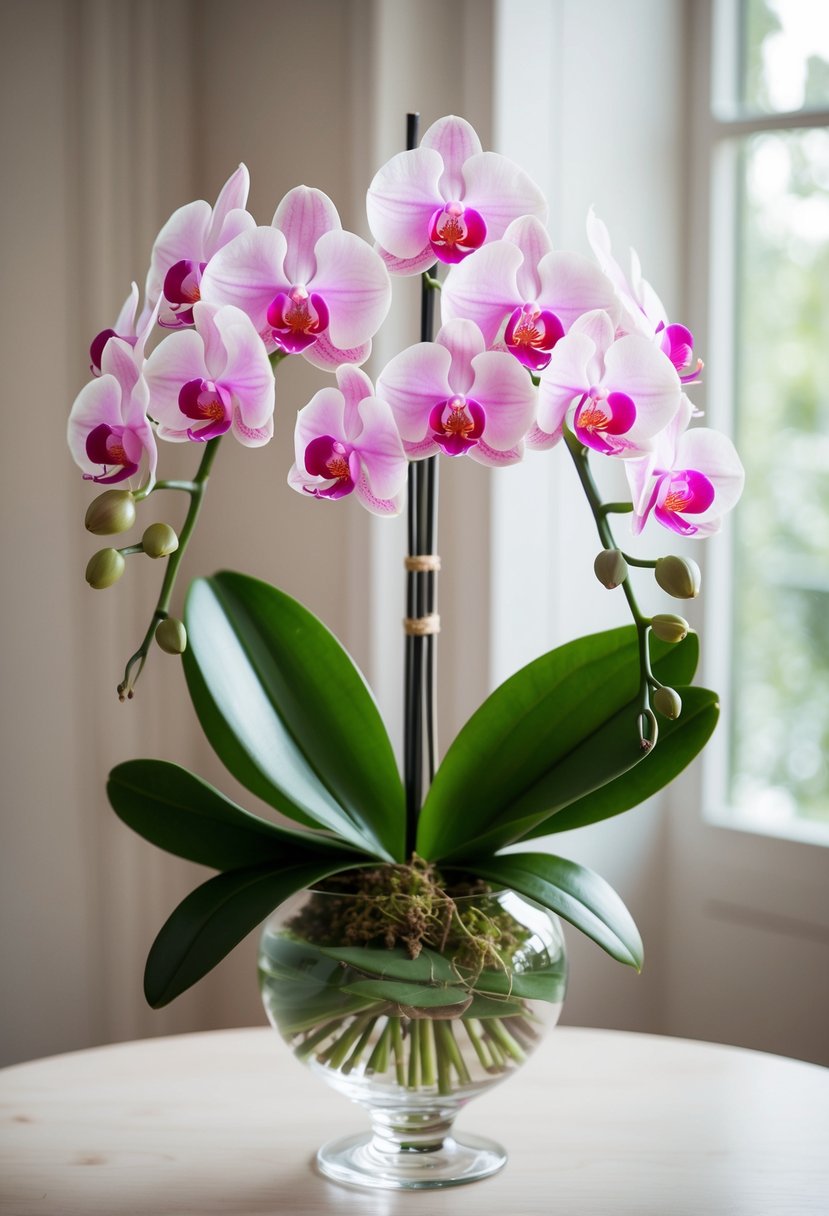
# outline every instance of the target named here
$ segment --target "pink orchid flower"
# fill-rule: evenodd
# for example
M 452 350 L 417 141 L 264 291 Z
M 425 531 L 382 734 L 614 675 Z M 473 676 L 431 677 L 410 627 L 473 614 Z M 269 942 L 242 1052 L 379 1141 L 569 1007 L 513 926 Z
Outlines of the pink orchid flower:
M 331 371 L 343 362 L 361 363 L 369 356 L 372 338 L 386 316 L 392 296 L 388 274 L 378 254 L 362 238 L 343 230 L 334 203 L 320 190 L 299 186 L 289 192 L 278 206 L 270 227 L 258 227 L 234 239 L 213 258 L 204 274 L 201 286 L 203 300 L 216 304 L 233 304 L 248 313 L 269 352 L 299 353 L 316 366 Z
M 101 361 L 104 348 L 111 338 L 116 337 L 124 341 L 133 348 L 135 361 L 139 368 L 143 361 L 144 347 L 157 317 L 157 310 L 146 307 L 142 310 L 141 316 L 137 317 L 139 296 L 139 289 L 134 281 L 131 286 L 131 290 L 120 311 L 113 327 L 102 330 L 93 340 L 90 347 L 90 369 L 95 376 L 101 375 Z
M 553 348 L 578 317 L 589 310 L 604 309 L 615 319 L 619 312 L 611 282 L 591 261 L 577 254 L 553 250 L 547 231 L 537 218 L 525 215 L 509 224 L 503 239 L 484 246 L 476 255 L 452 267 L 441 292 L 443 321 L 466 316 L 479 326 L 489 347 L 502 344 L 526 367 L 536 372 L 548 365 Z
M 625 466 L 634 506 L 633 533 L 641 532 L 651 512 L 661 525 L 685 536 L 703 537 L 720 531 L 722 516 L 735 506 L 741 495 L 745 478 L 743 466 L 731 440 L 725 435 L 711 428 L 687 428 L 695 410 L 684 394 L 680 410 L 666 430 L 657 437 L 654 450 L 642 459 L 626 462 Z
M 487 351 L 482 333 L 472 320 L 458 319 L 445 323 L 432 343 L 419 343 L 393 357 L 378 379 L 377 394 L 391 405 L 408 457 L 418 460 L 441 451 L 451 456 L 466 454 L 484 465 L 499 466 L 518 462 L 523 456 L 523 439 L 532 423 L 536 400 L 535 389 L 522 367 L 506 352 Z
M 539 450 L 553 446 L 561 437 L 564 423 L 569 414 L 571 427 L 581 443 L 604 454 L 635 458 L 650 450 L 653 437 L 667 426 L 680 407 L 681 385 L 675 369 L 664 352 L 640 334 L 614 338 L 614 323 L 607 313 L 597 310 L 580 317 L 553 350 L 548 366 L 541 373 L 537 425 L 528 437 L 528 446 Z
M 320 498 L 336 500 L 353 492 L 367 509 L 376 515 L 396 515 L 402 508 L 408 463 L 392 412 L 387 403 L 376 396 L 371 380 L 360 369 L 345 363 L 337 371 L 337 388 L 325 387 L 298 413 L 295 434 L 296 461 L 288 476 L 288 482 L 296 490 Z
M 635 250 L 630 249 L 631 273 L 629 280 L 613 256 L 610 238 L 606 225 L 597 217 L 591 207 L 587 220 L 587 235 L 599 265 L 614 286 L 622 314 L 622 327 L 625 332 L 638 333 L 656 342 L 676 368 L 683 383 L 696 383 L 703 366 L 701 359 L 694 360 L 694 341 L 692 333 L 684 325 L 668 322 L 668 315 L 658 295 L 642 275 L 640 262 Z
M 106 343 L 101 356 L 101 375 L 84 386 L 73 404 L 68 423 L 67 439 L 72 456 L 83 472 L 84 478 L 105 485 L 117 483 L 136 475 L 146 457 L 149 487 L 154 483 L 157 458 L 155 437 L 147 415 L 149 396 L 148 386 L 135 360 L 133 350 L 128 341 L 115 337 Z
M 201 298 L 200 285 L 204 269 L 214 255 L 236 236 L 255 227 L 255 219 L 245 210 L 249 189 L 249 174 L 245 165 L 241 163 L 222 188 L 213 208 L 204 200 L 194 201 L 176 210 L 163 227 L 154 243 L 144 296 L 151 306 L 161 297 L 162 305 L 159 315 L 159 324 L 166 328 L 183 328 L 193 325 L 193 305 Z
M 454 265 L 485 243 L 502 237 L 510 223 L 519 216 L 532 215 L 546 221 L 547 207 L 543 194 L 525 171 L 504 156 L 483 150 L 478 135 L 466 120 L 449 115 L 435 122 L 424 134 L 419 148 L 394 155 L 376 174 L 367 193 L 367 217 L 382 257 L 393 274 L 412 275 L 425 270 L 437 260 Z
M 193 307 L 194 328 L 171 334 L 160 343 L 147 360 L 145 373 L 150 393 L 150 412 L 157 421 L 159 437 L 173 441 L 207 441 L 231 430 L 235 438 L 245 446 L 254 447 L 266 444 L 273 434 L 274 378 L 270 363 L 258 334 L 246 314 L 231 306 L 216 308 L 202 302 Z

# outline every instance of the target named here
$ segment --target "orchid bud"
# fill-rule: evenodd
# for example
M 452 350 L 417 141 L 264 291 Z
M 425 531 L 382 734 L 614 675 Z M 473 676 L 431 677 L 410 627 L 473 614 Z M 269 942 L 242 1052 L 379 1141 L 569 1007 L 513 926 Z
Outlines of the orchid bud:
M 683 599 L 695 598 L 699 594 L 701 582 L 701 574 L 698 564 L 691 559 L 671 555 L 657 559 L 655 569 L 655 578 L 660 587 L 673 597 Z
M 163 523 L 153 523 L 145 531 L 142 538 L 142 547 L 148 556 L 155 559 L 169 555 L 178 548 L 179 541 L 176 532 L 170 525 Z
M 617 549 L 605 549 L 598 554 L 594 562 L 594 571 L 600 583 L 608 589 L 613 589 L 619 586 L 628 576 L 628 566 L 622 553 Z
M 182 621 L 176 618 L 168 617 L 159 623 L 155 632 L 155 639 L 161 649 L 166 653 L 175 655 L 184 653 L 187 643 L 187 636 L 185 627 Z
M 88 584 L 94 589 L 105 589 L 117 582 L 123 574 L 125 567 L 125 560 L 122 554 L 115 548 L 105 548 L 95 553 L 89 561 L 86 568 L 85 577 Z
M 651 619 L 651 628 L 656 637 L 667 643 L 674 644 L 684 640 L 690 629 L 690 625 L 683 617 L 672 614 L 658 614 Z
M 134 496 L 130 491 L 113 489 L 106 491 L 97 497 L 88 507 L 85 518 L 85 528 L 95 535 L 103 535 L 121 533 L 132 527 L 135 521 L 136 513 Z
M 652 699 L 654 708 L 661 714 L 671 720 L 676 719 L 681 715 L 682 703 L 680 696 L 673 688 L 662 686 L 655 691 Z

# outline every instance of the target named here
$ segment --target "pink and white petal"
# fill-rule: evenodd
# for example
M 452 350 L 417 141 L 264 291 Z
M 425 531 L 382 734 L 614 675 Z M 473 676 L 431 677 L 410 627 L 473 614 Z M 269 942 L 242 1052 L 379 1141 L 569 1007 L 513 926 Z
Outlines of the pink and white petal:
M 525 301 L 518 289 L 517 278 L 521 265 L 521 251 L 512 243 L 503 239 L 484 246 L 452 267 L 441 289 L 441 315 L 444 323 L 460 318 L 467 318 L 476 323 L 483 335 L 487 347 L 492 346 L 505 319 L 512 310 Z
M 635 518 L 643 520 L 634 531 L 639 532 L 648 512 L 649 501 L 654 487 L 654 470 L 657 465 L 656 452 L 651 452 L 644 456 L 624 461 L 624 470 L 628 481 Z
M 668 315 L 658 295 L 648 281 L 642 275 L 640 259 L 634 248 L 630 249 L 631 268 L 631 283 L 633 296 L 641 311 L 647 324 L 647 336 L 652 336 L 660 324 L 664 326 L 668 324 Z
M 256 222 L 251 214 L 241 209 L 234 209 L 228 213 L 214 242 L 209 243 L 205 251 L 205 261 L 209 261 L 218 251 L 238 236 L 244 233 L 251 232 L 257 227 Z
M 102 373 L 114 375 L 121 386 L 125 396 L 129 395 L 140 377 L 141 372 L 136 360 L 134 348 L 130 342 L 118 337 L 111 337 L 104 347 L 101 356 L 101 369 Z
M 304 469 L 305 452 L 308 446 L 313 440 L 327 435 L 343 443 L 346 438 L 344 421 L 345 405 L 343 394 L 332 386 L 327 386 L 317 392 L 311 400 L 298 412 L 294 431 L 295 449 L 295 458 L 298 466 Z
M 613 286 L 607 276 L 587 258 L 575 253 L 556 251 L 548 254 L 540 262 L 538 272 L 541 286 L 537 297 L 538 303 L 556 313 L 567 331 L 579 317 L 594 310 L 600 310 L 607 314 L 614 329 L 619 310 Z
M 470 158 L 463 167 L 465 190 L 463 200 L 464 206 L 479 211 L 487 225 L 487 241 L 501 238 L 512 221 L 523 215 L 532 215 L 546 223 L 547 203 L 539 187 L 522 168 L 507 158 L 493 152 L 483 152 Z
M 518 270 L 517 281 L 521 302 L 538 302 L 541 289 L 541 282 L 538 275 L 538 266 L 542 259 L 552 252 L 552 243 L 546 229 L 537 217 L 529 215 L 519 217 L 509 225 L 505 233 L 504 239 L 515 245 L 523 254 L 523 262 Z
M 399 259 L 411 259 L 420 254 L 428 238 L 429 222 L 433 214 L 445 202 L 438 187 L 444 168 L 441 155 L 432 148 L 419 148 L 395 154 L 376 174 L 367 193 L 366 205 L 369 227 L 378 245 Z
M 473 358 L 474 380 L 467 394 L 482 406 L 486 415 L 486 423 L 483 437 L 487 445 L 496 450 L 506 452 L 514 448 L 524 439 L 534 420 L 537 403 L 537 392 L 525 370 L 510 354 L 488 351 Z
M 545 432 L 535 423 L 529 431 L 526 437 L 525 443 L 527 448 L 531 450 L 542 451 L 548 450 L 553 447 L 561 440 L 563 432 L 563 426 L 560 424 L 553 434 Z
M 590 374 L 592 378 L 592 383 L 597 383 L 603 374 L 605 353 L 615 341 L 615 329 L 613 321 L 607 311 L 598 309 L 585 313 L 576 320 L 571 327 L 570 332 L 584 335 L 590 339 L 594 346 L 593 362 L 590 367 Z
M 462 166 L 471 156 L 481 153 L 482 147 L 479 137 L 472 126 L 465 119 L 451 115 L 439 119 L 428 128 L 421 140 L 420 148 L 433 148 L 441 156 L 444 168 L 439 185 L 441 196 L 448 201 L 459 201 L 462 196 L 464 185 L 462 174 Z
M 274 374 L 262 341 L 255 327 L 245 313 L 231 306 L 225 306 L 217 311 L 214 322 L 221 337 L 226 355 L 224 369 L 213 379 L 221 379 L 222 384 L 232 392 L 242 424 L 254 431 L 264 428 L 274 412 L 275 394 Z
M 404 277 L 422 273 L 435 264 L 435 253 L 430 242 L 418 254 L 411 258 L 398 258 L 391 254 L 375 243 L 376 250 L 390 274 Z
M 503 467 L 518 463 L 523 459 L 524 451 L 524 443 L 519 443 L 508 450 L 502 451 L 493 448 L 480 439 L 475 446 L 469 449 L 468 454 L 470 458 L 487 467 Z
M 474 380 L 473 359 L 485 351 L 486 345 L 483 335 L 477 325 L 471 320 L 459 318 L 446 322 L 439 331 L 434 340 L 448 351 L 451 359 L 448 376 L 451 393 L 465 395 L 469 393 Z
M 260 333 L 267 325 L 267 309 L 276 294 L 290 287 L 284 271 L 286 244 L 284 235 L 274 228 L 261 226 L 236 237 L 215 254 L 205 269 L 200 286 L 202 301 L 216 305 L 230 304 L 242 309 L 250 318 Z
M 391 301 L 391 284 L 388 272 L 377 252 L 356 234 L 340 230 L 323 233 L 315 247 L 317 270 L 307 285 L 322 296 L 329 311 L 329 333 L 332 344 L 341 349 L 357 346 L 374 336 L 387 315 Z
M 552 435 L 558 432 L 569 407 L 573 400 L 586 392 L 594 381 L 589 372 L 590 365 L 594 358 L 595 344 L 586 334 L 580 333 L 574 328 L 557 343 L 553 350 L 549 364 L 541 373 L 538 403 L 538 425 L 545 432 Z
M 401 492 L 393 498 L 385 499 L 377 497 L 373 491 L 365 472 L 362 472 L 355 484 L 355 493 L 358 499 L 371 513 L 381 516 L 393 516 L 401 514 L 405 501 L 405 492 Z
M 250 177 L 247 167 L 242 163 L 231 175 L 221 189 L 213 208 L 211 220 L 206 237 L 205 250 L 206 260 L 221 247 L 220 236 L 230 212 L 237 211 L 245 212 L 250 186 Z
M 323 332 L 312 345 L 301 352 L 302 356 L 307 362 L 323 371 L 334 372 L 343 364 L 351 364 L 358 365 L 364 363 L 371 354 L 372 344 L 370 340 L 364 343 L 346 349 L 342 349 L 334 346 L 329 337 L 327 332 Z
M 244 447 L 262 447 L 271 440 L 274 430 L 274 424 L 272 414 L 263 425 L 256 427 L 252 426 L 245 420 L 241 408 L 234 408 L 231 429 L 234 436 Z
M 427 437 L 418 442 L 410 442 L 404 441 L 404 449 L 409 460 L 413 461 L 427 458 L 440 452 L 440 447 L 431 437 Z
M 183 443 L 188 442 L 193 442 L 187 428 L 168 427 L 160 423 L 156 430 L 157 437 L 167 442 Z
M 692 468 L 702 473 L 713 485 L 716 497 L 709 510 L 693 517 L 694 523 L 707 521 L 712 518 L 721 516 L 732 509 L 738 501 L 744 488 L 745 474 L 741 460 L 730 438 L 724 434 L 711 428 L 692 428 L 685 432 L 680 443 L 676 468 Z
M 429 427 L 429 415 L 434 406 L 452 395 L 449 379 L 451 354 L 444 346 L 436 342 L 416 344 L 399 353 L 386 366 L 377 379 L 376 396 L 390 404 L 404 444 L 420 444 L 427 434 Z M 433 444 L 425 455 L 437 450 L 437 445 Z
M 374 387 L 370 378 L 358 367 L 345 363 L 336 369 L 337 385 L 343 396 L 345 405 L 344 420 L 345 435 L 349 442 L 353 442 L 359 434 L 362 427 L 358 406 L 363 399 L 374 396 Z
M 219 306 L 201 301 L 193 306 L 193 317 L 195 329 L 201 338 L 204 349 L 204 362 L 210 379 L 216 380 L 222 377 L 227 363 L 227 354 L 222 333 L 217 322 L 217 317 L 220 310 Z M 233 306 L 221 306 L 228 309 Z
M 123 337 L 136 335 L 136 317 L 139 299 L 139 290 L 136 282 L 132 282 L 130 293 L 123 304 L 113 327 L 116 334 Z
M 70 452 L 77 465 L 86 473 L 97 473 L 100 467 L 90 462 L 86 452 L 86 440 L 92 430 L 103 423 L 111 427 L 123 425 L 121 386 L 112 374 L 102 374 L 85 385 L 78 394 L 71 409 L 67 426 L 67 440 Z
M 676 370 L 663 352 L 641 335 L 629 335 L 616 340 L 605 355 L 605 374 L 602 387 L 611 392 L 617 391 L 625 394 L 632 399 L 636 407 L 636 420 L 630 434 L 632 440 L 650 439 L 667 426 L 679 411 L 682 394 L 681 384 Z
M 363 427 L 355 445 L 374 494 L 383 499 L 392 499 L 402 492 L 407 480 L 408 464 L 401 439 L 390 405 L 374 396 L 362 399 L 359 409 Z
M 152 250 L 150 267 L 145 288 L 146 299 L 154 303 L 161 294 L 166 273 L 177 261 L 190 260 L 198 263 L 204 260 L 204 248 L 212 214 L 210 206 L 205 200 L 197 200 L 181 207 L 172 214 L 157 236 Z
M 292 285 L 306 285 L 314 276 L 317 266 L 314 250 L 320 238 L 327 232 L 340 231 L 342 227 L 339 215 L 333 201 L 320 190 L 302 185 L 294 188 L 288 192 L 277 206 L 271 225 L 284 234 L 287 245 L 285 260 L 285 272 Z
M 588 211 L 587 224 L 587 236 L 596 259 L 601 269 L 611 282 L 615 290 L 620 310 L 620 322 L 626 333 L 641 333 L 652 337 L 652 330 L 637 301 L 630 282 L 612 253 L 612 247 L 607 227 L 595 214 L 592 208 Z
M 181 330 L 166 336 L 150 355 L 145 366 L 145 378 L 149 388 L 149 414 L 166 428 L 175 430 L 180 428 L 184 417 L 179 408 L 179 395 L 183 385 L 192 380 L 211 379 L 205 359 L 203 338 L 194 330 Z

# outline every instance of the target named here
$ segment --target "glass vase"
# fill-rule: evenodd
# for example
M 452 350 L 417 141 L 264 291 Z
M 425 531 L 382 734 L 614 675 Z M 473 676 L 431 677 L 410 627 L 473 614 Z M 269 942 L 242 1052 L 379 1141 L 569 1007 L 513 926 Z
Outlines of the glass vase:
M 566 987 L 566 953 L 559 919 L 543 908 L 510 890 L 450 896 L 437 910 L 427 899 L 406 895 L 387 900 L 378 941 L 373 906 L 367 916 L 365 895 L 315 890 L 294 897 L 275 912 L 264 926 L 259 953 L 260 986 L 268 1018 L 299 1058 L 332 1087 L 369 1111 L 371 1130 L 328 1143 L 317 1152 L 320 1172 L 343 1183 L 367 1187 L 413 1189 L 458 1185 L 492 1175 L 507 1162 L 502 1146 L 478 1136 L 452 1134 L 455 1115 L 473 1098 L 514 1074 L 535 1050 L 543 1033 L 557 1022 Z

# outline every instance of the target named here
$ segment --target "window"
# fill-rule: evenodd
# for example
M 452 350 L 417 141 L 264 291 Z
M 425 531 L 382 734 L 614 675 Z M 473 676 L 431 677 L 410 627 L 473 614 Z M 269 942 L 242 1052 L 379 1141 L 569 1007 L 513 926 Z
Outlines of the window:
M 747 488 L 733 527 L 734 589 L 729 650 L 731 661 L 727 757 L 721 759 L 716 802 L 727 807 L 729 822 L 761 831 L 829 841 L 829 186 L 829 1 L 819 0 L 721 0 L 715 7 L 714 51 L 716 56 L 711 121 L 707 127 L 712 178 L 712 274 L 709 359 L 721 371 L 710 387 L 710 406 L 715 426 L 733 398 L 733 428 L 747 471 Z

